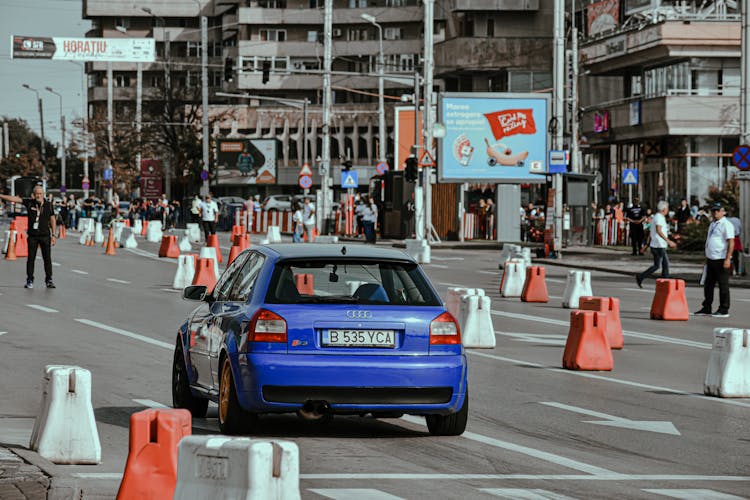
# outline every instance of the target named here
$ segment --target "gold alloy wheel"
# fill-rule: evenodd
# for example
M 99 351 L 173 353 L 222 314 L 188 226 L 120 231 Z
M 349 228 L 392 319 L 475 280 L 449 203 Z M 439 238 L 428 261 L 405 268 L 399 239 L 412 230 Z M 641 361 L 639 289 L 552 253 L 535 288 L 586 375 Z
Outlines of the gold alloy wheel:
M 231 387 L 231 368 L 228 359 L 225 359 L 222 370 L 220 385 L 219 402 L 219 418 L 221 422 L 226 422 L 229 409 L 229 403 Z

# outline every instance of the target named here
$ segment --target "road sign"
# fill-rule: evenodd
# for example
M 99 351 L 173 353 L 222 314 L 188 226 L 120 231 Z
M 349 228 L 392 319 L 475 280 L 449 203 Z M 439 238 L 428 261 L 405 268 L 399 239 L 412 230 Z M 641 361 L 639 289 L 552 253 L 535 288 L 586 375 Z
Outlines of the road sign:
M 113 169 L 110 167 L 103 170 L 103 179 L 106 181 L 111 181 L 113 177 Z
M 298 176 L 312 176 L 313 174 L 312 170 L 309 165 L 310 164 L 304 163 L 302 167 L 299 172 Z
M 434 159 L 428 150 L 424 150 L 420 158 L 419 162 L 419 166 L 424 167 L 435 167 L 436 165 Z
M 82 181 L 82 189 L 86 190 L 90 189 L 90 181 L 88 177 L 84 177 Z
M 352 188 L 358 188 L 358 172 L 353 170 L 348 171 L 341 171 L 341 188 L 347 189 Z
M 734 149 L 732 157 L 733 163 L 738 169 L 742 170 L 746 170 L 750 169 L 750 145 L 740 145 Z
M 205 181 L 206 180 L 208 180 L 209 176 L 209 174 L 207 170 L 202 170 L 200 176 L 201 179 Z
M 298 185 L 303 189 L 310 189 L 313 183 L 311 175 L 300 175 L 298 179 Z
M 389 165 L 385 162 L 381 162 L 376 165 L 376 171 L 378 175 L 384 175 L 389 169 Z
M 623 169 L 622 177 L 623 181 L 621 182 L 625 185 L 633 185 L 638 184 L 638 169 Z
M 558 173 L 566 173 L 568 161 L 567 160 L 567 150 L 550 150 L 548 157 L 548 172 L 557 174 Z

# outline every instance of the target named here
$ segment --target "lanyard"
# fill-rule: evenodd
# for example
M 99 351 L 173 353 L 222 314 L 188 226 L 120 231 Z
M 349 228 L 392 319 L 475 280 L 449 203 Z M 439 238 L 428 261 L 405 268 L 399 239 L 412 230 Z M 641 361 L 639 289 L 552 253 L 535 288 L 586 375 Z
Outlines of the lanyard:
M 43 201 L 41 205 L 37 203 L 37 206 L 35 223 L 37 226 L 38 227 L 39 220 L 44 206 L 44 202 Z

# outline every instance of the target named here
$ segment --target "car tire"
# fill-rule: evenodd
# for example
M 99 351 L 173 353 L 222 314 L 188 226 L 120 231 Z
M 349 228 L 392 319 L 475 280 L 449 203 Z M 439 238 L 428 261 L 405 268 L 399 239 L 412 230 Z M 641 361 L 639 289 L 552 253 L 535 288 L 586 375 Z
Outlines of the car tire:
M 447 415 L 428 415 L 425 417 L 427 426 L 430 434 L 438 436 L 457 436 L 462 434 L 466 428 L 468 417 L 469 401 L 468 390 L 464 398 L 464 402 L 461 408 L 455 413 Z
M 180 408 L 189 410 L 192 416 L 196 418 L 202 418 L 206 416 L 209 401 L 207 399 L 194 396 L 190 388 L 186 366 L 181 344 L 178 339 L 176 346 L 173 361 L 172 384 L 172 403 L 174 408 Z
M 245 411 L 240 405 L 237 396 L 231 368 L 231 364 L 228 357 L 224 357 L 220 378 L 219 395 L 219 426 L 222 433 L 231 435 L 240 434 L 248 434 L 252 429 L 257 420 L 257 415 Z

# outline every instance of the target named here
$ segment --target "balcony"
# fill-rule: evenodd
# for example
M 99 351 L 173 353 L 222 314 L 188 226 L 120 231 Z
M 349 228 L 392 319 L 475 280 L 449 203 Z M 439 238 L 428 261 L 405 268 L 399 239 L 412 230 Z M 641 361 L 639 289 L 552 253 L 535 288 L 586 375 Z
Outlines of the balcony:
M 739 97 L 735 96 L 709 95 L 705 96 L 691 95 L 668 95 L 644 100 L 632 99 L 610 104 L 604 104 L 596 109 L 590 109 L 584 113 L 581 123 L 585 134 L 592 145 L 604 143 L 629 141 L 673 135 L 673 136 L 686 135 L 690 136 L 709 135 L 739 135 Z M 609 133 L 594 133 L 594 112 L 609 111 Z M 640 125 L 632 114 L 640 101 Z
M 275 9 L 251 7 L 244 7 L 239 9 L 239 24 L 268 25 L 322 25 L 324 16 L 322 9 L 309 9 L 305 8 L 293 9 Z M 421 7 L 413 6 L 401 7 L 349 9 L 343 8 L 333 9 L 333 24 L 370 24 L 361 18 L 361 14 L 366 13 L 377 17 L 379 23 L 393 23 L 420 22 L 424 19 Z
M 741 26 L 740 22 L 720 21 L 668 21 L 657 24 L 641 25 L 638 30 L 620 31 L 589 41 L 584 41 L 580 49 L 580 61 L 582 68 L 596 75 L 613 75 L 625 73 L 629 68 L 639 68 L 668 61 L 672 59 L 696 57 L 703 58 L 739 58 L 741 45 Z
M 435 45 L 435 66 L 441 69 L 440 73 L 458 70 L 462 68 L 497 70 L 504 68 L 532 68 L 539 69 L 539 54 L 552 53 L 552 38 L 453 38 Z
M 539 0 L 451 0 L 451 11 L 535 11 L 539 10 Z
M 240 73 L 237 80 L 237 88 L 241 90 L 285 90 L 289 91 L 298 90 L 319 90 L 322 86 L 322 74 L 284 74 L 279 71 L 270 73 L 268 82 L 264 84 L 262 80 L 262 73 L 249 71 Z M 334 87 L 342 87 L 358 89 L 373 89 L 377 87 L 377 77 L 363 76 L 337 76 Z M 393 88 L 405 88 L 403 85 L 386 80 L 383 87 L 387 90 Z M 407 86 L 411 88 L 412 84 L 410 82 Z M 411 77 L 411 73 L 404 76 Z

